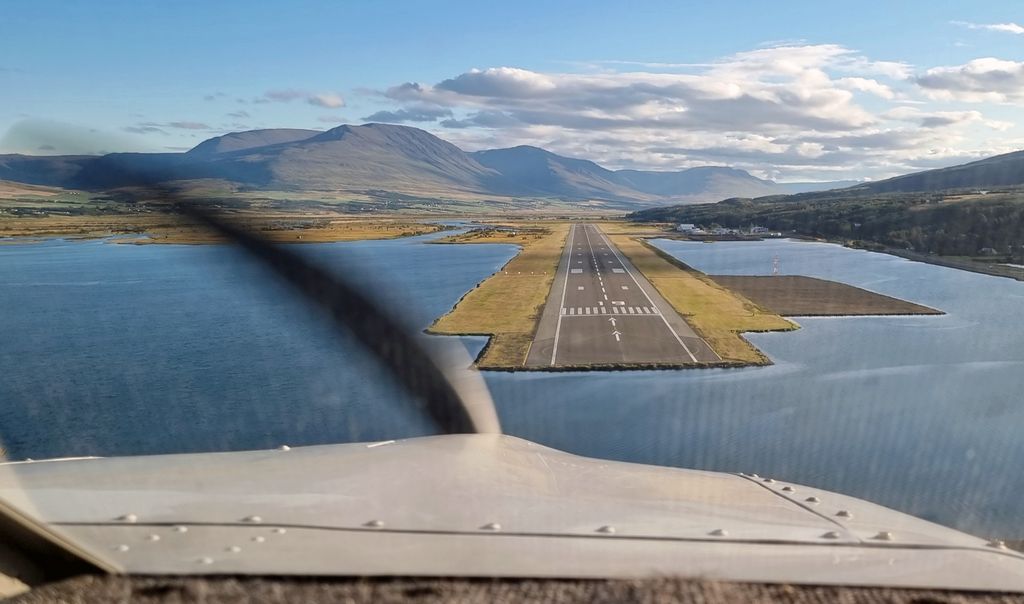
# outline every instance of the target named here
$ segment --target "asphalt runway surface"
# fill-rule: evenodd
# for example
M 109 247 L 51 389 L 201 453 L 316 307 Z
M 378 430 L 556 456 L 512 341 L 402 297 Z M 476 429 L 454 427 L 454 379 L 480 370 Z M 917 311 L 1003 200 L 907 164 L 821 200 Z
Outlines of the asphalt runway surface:
M 526 367 L 574 367 L 624 365 L 688 365 L 719 362 L 720 358 L 594 224 L 576 224 L 571 227 L 555 278 L 527 359 Z

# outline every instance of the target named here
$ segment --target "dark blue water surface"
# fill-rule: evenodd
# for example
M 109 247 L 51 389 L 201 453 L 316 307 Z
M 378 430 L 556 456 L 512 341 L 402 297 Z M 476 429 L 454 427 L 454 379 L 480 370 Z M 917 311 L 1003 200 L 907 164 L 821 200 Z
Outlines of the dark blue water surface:
M 495 373 L 486 375 L 507 432 L 571 452 L 614 459 L 725 471 L 750 471 L 848 493 L 977 533 L 1007 537 L 1024 536 L 1024 472 L 1024 324 L 1024 284 L 826 244 L 780 241 L 705 244 L 661 241 L 659 247 L 710 274 L 769 274 L 776 256 L 781 272 L 834 279 L 944 310 L 940 317 L 798 318 L 799 331 L 749 336 L 776 364 L 764 368 L 602 373 Z M 429 426 L 404 406 L 388 378 L 349 341 L 335 337 L 312 311 L 230 249 L 222 246 L 133 246 L 96 242 L 49 242 L 0 246 L 0 437 L 12 458 L 244 449 L 403 437 L 429 433 Z M 331 268 L 355 256 L 367 269 L 361 278 L 383 283 L 372 289 L 415 327 L 424 327 L 516 252 L 511 245 L 426 245 L 430 236 L 403 240 L 298 246 Z M 483 346 L 482 338 L 466 338 L 473 355 Z

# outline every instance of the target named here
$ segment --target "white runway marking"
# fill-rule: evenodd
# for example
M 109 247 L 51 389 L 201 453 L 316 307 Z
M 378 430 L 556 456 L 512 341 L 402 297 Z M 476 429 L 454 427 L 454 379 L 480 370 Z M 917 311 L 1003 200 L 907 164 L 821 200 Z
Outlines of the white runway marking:
M 612 332 L 612 335 L 615 337 L 616 341 L 620 341 L 620 338 L 621 332 L 620 332 L 616 330 Z
M 570 270 L 571 275 L 572 274 L 581 274 L 583 273 L 583 269 L 580 269 L 574 268 Z
M 566 308 L 562 307 L 561 310 L 560 314 L 565 315 L 566 313 Z
M 550 365 L 554 365 L 556 358 L 558 341 L 560 333 L 561 317 L 561 313 L 557 319 Z M 564 307 L 565 298 L 568 281 L 568 274 L 564 280 L 560 306 Z M 567 243 L 567 249 L 571 250 L 574 239 L 575 226 L 569 230 L 569 239 Z M 575 272 L 576 268 L 569 272 Z
M 612 272 L 615 273 L 620 274 L 625 273 L 625 270 L 621 268 L 612 268 Z
M 585 289 L 584 286 L 579 286 L 577 288 L 579 291 L 583 291 Z
M 634 307 L 628 307 L 628 313 L 630 314 L 634 314 Z
M 629 289 L 628 286 L 624 285 L 621 286 L 622 290 L 627 290 Z
M 587 315 L 591 314 L 591 309 L 590 307 L 586 307 L 585 312 Z
M 604 300 L 608 300 L 608 296 L 606 294 L 604 295 L 603 296 Z
M 606 314 L 606 310 L 607 310 L 605 307 L 601 306 L 600 309 L 600 313 L 602 314 Z
M 686 345 L 681 338 L 675 331 L 664 316 L 660 313 L 658 313 L 663 322 L 693 362 L 697 362 L 696 357 Z M 610 241 L 604 233 L 598 230 L 598 232 L 608 245 L 618 261 L 624 266 L 627 266 L 616 250 L 612 247 Z M 656 308 L 653 301 L 632 273 L 628 273 L 631 278 L 647 299 L 650 304 Z M 715 353 L 720 359 L 721 357 Z

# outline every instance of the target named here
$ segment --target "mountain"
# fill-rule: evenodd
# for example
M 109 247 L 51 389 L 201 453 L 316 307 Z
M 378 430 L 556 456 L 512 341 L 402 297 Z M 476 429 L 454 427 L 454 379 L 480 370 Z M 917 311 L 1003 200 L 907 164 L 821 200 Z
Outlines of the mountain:
M 28 184 L 64 187 L 70 186 L 82 169 L 83 165 L 96 160 L 97 156 L 29 156 L 17 154 L 0 155 L 0 180 L 6 180 Z
M 708 201 L 715 201 L 729 197 L 766 195 L 780 192 L 775 183 L 757 178 L 744 171 L 726 167 L 707 166 L 672 172 L 622 170 L 615 172 L 619 181 L 637 190 L 671 200 L 683 200 L 691 202 Z
M 870 183 L 860 185 L 856 188 L 875 193 L 925 191 L 965 188 L 991 188 L 1024 184 L 1024 151 L 1017 151 L 960 165 L 910 174 Z
M 862 181 L 852 180 L 840 180 L 842 181 L 819 182 L 792 182 L 776 183 L 781 190 L 787 194 L 793 194 L 826 191 L 851 187 L 862 184 Z
M 360 126 L 343 125 L 299 140 L 245 148 L 216 154 L 206 158 L 194 170 L 205 177 L 235 181 L 249 187 L 273 190 L 329 191 L 387 191 L 415 194 L 443 195 L 447 192 L 486 194 L 491 192 L 490 183 L 500 179 L 496 173 L 478 164 L 459 148 L 420 129 L 384 124 L 367 124 Z M 184 155 L 194 155 L 194 149 Z
M 757 178 L 744 171 L 726 167 L 700 167 L 679 171 L 608 170 L 591 161 L 564 157 L 536 147 L 521 146 L 510 148 L 474 152 L 469 154 L 484 166 L 494 169 L 508 180 L 539 194 L 571 198 L 591 198 L 658 202 L 673 201 L 699 202 L 723 199 L 728 197 L 769 195 L 782 192 L 775 183 Z
M 212 179 L 242 190 L 294 191 L 369 194 L 393 193 L 436 198 L 453 197 L 484 200 L 496 197 L 554 198 L 569 201 L 595 200 L 621 207 L 640 207 L 673 203 L 700 203 L 735 197 L 779 196 L 797 191 L 820 190 L 851 183 L 776 183 L 733 168 L 708 166 L 675 171 L 609 170 L 591 161 L 561 156 L 536 147 L 525 146 L 468 153 L 426 131 L 406 126 L 371 123 L 357 126 L 344 125 L 325 131 L 294 129 L 268 129 L 226 134 L 205 141 L 185 153 L 117 153 L 100 156 L 42 156 L 0 155 L 0 179 L 31 184 L 102 191 L 154 181 L 188 181 Z M 848 190 L 867 195 L 882 192 L 957 187 L 986 188 L 1024 182 L 1024 151 L 958 166 L 859 185 Z
M 446 189 L 487 194 L 491 191 L 487 184 L 500 180 L 495 172 L 482 166 L 456 146 L 420 129 L 386 124 L 368 124 L 361 126 L 340 126 L 306 140 L 290 144 L 257 149 L 253 155 L 244 156 L 241 161 L 253 161 L 257 158 L 265 158 L 271 175 L 271 185 L 314 190 L 346 188 L 359 190 L 372 189 L 415 192 L 428 188 Z
M 261 129 L 249 131 L 231 133 L 206 140 L 187 152 L 191 156 L 206 156 L 261 147 L 278 144 L 295 142 L 307 139 L 322 133 L 322 131 L 301 129 Z
M 590 161 L 564 157 L 536 147 L 520 146 L 512 148 L 480 151 L 468 154 L 476 161 L 500 174 L 511 189 L 519 189 L 522 193 L 538 195 L 580 199 L 643 200 L 653 199 L 653 195 L 645 195 L 637 190 L 617 182 L 617 174 Z

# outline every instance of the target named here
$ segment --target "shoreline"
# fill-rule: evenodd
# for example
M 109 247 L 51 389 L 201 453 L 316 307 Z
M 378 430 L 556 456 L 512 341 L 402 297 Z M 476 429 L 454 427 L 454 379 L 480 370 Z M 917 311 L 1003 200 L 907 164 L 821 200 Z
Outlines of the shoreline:
M 28 244 L 57 239 L 72 240 L 107 240 L 111 243 L 121 245 L 160 245 L 164 244 L 193 245 L 222 244 L 228 242 L 204 226 L 172 214 L 127 216 L 121 215 L 105 217 L 71 217 L 0 220 L 0 244 L 7 245 Z M 453 228 L 437 223 L 435 219 L 400 217 L 363 217 L 355 218 L 318 214 L 289 214 L 249 213 L 233 214 L 235 220 L 244 228 L 257 232 L 276 243 L 325 243 L 366 240 L 394 239 L 442 232 Z
M 776 239 L 790 239 L 803 241 L 834 244 L 851 249 L 887 254 L 913 261 L 986 275 L 1024 281 L 1024 268 L 1017 268 L 1003 265 L 997 262 L 980 262 L 952 257 L 898 249 L 871 242 L 856 242 L 844 239 L 835 239 L 795 233 L 791 233 L 781 237 L 739 237 L 695 238 L 671 232 L 667 232 L 658 238 L 680 241 L 703 242 L 712 243 L 721 242 L 762 241 Z
M 887 248 L 878 250 L 859 246 L 843 245 L 852 249 L 859 249 L 884 253 L 913 261 L 997 277 L 1009 278 L 1019 281 L 1024 281 L 1024 269 L 1005 266 L 995 263 L 984 263 L 967 260 L 959 260 L 952 258 L 915 252 Z

